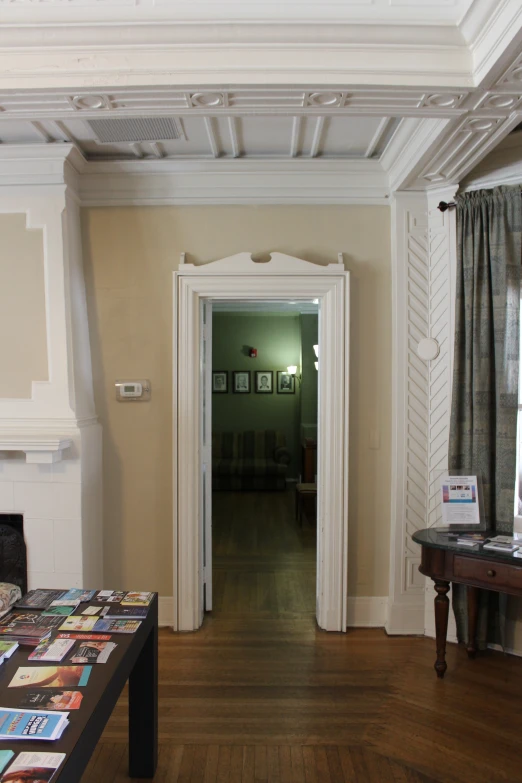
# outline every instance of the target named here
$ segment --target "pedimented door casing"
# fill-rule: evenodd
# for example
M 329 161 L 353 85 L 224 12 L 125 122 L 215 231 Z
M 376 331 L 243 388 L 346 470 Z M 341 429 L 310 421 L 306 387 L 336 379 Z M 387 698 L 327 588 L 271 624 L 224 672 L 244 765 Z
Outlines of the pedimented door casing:
M 346 629 L 347 584 L 349 351 L 349 274 L 342 263 L 321 266 L 275 252 L 268 263 L 255 263 L 249 253 L 242 253 L 230 258 L 200 266 L 185 264 L 174 274 L 173 447 L 174 473 L 174 582 L 175 630 L 186 631 L 198 629 L 202 622 L 202 523 L 200 485 L 200 401 L 201 389 L 200 338 L 200 307 L 203 300 L 320 300 L 319 324 L 318 485 L 317 512 L 318 546 L 317 616 L 319 626 L 325 630 L 342 631 Z

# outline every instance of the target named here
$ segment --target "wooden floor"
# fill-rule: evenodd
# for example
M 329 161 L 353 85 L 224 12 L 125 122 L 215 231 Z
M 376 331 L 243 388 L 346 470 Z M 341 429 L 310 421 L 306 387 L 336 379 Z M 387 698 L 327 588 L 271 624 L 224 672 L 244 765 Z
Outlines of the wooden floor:
M 433 670 L 434 641 L 422 638 L 388 637 L 381 629 L 351 629 L 345 634 L 328 634 L 317 630 L 313 613 L 313 527 L 300 531 L 293 527 L 291 494 L 277 498 L 270 513 L 270 496 L 244 495 L 248 513 L 241 519 L 238 496 L 224 494 L 215 499 L 215 611 L 206 617 L 203 628 L 197 633 L 176 635 L 164 628 L 160 633 L 159 696 L 160 758 L 155 783 L 252 783 L 274 781 L 281 783 L 493 783 L 522 781 L 522 660 L 493 652 L 469 662 L 465 651 L 449 645 L 446 680 L 438 681 Z M 127 778 L 127 694 L 122 695 L 81 783 L 123 783 Z M 272 535 L 286 546 L 274 552 Z

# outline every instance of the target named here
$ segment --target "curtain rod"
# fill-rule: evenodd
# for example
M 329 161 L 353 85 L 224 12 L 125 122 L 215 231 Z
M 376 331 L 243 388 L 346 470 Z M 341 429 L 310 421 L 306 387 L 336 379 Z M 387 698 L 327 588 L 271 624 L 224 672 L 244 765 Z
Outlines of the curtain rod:
M 448 202 L 441 201 L 437 207 L 441 212 L 445 212 L 447 209 L 454 208 L 457 206 L 456 202 L 452 202 L 446 203 Z

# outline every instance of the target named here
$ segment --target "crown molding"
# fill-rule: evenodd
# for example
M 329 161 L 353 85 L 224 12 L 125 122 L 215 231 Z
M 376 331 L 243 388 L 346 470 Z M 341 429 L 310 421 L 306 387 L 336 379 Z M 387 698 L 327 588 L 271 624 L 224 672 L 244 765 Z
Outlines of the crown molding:
M 445 137 L 445 132 L 448 126 L 449 120 L 445 119 L 420 119 L 406 118 L 401 123 L 381 157 L 381 163 L 389 178 L 390 188 L 392 192 L 407 188 L 410 182 L 412 172 L 426 156 L 427 152 Z
M 407 87 L 464 88 L 473 86 L 470 51 L 465 47 L 446 45 L 422 45 L 398 46 L 394 44 L 291 44 L 275 41 L 269 44 L 237 44 L 165 45 L 93 47 L 45 47 L 34 49 L 4 47 L 0 52 L 0 89 L 53 89 L 60 88 L 83 89 L 109 85 L 123 87 L 154 85 L 176 86 L 188 83 L 215 85 L 219 84 L 282 85 L 307 83 L 314 85 L 327 83 L 332 85 L 347 84 L 382 86 L 400 85 Z
M 80 180 L 80 199 L 83 206 L 112 206 L 206 204 L 388 204 L 389 193 L 388 178 L 378 161 L 370 160 L 337 161 L 333 160 L 284 160 L 267 158 L 260 160 L 183 160 L 86 162 Z

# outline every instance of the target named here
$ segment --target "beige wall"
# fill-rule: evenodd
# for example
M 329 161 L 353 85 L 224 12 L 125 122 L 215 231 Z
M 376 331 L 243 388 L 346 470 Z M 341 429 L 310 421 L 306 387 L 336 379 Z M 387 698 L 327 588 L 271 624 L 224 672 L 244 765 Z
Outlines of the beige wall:
M 105 543 L 105 570 L 107 587 L 157 590 L 163 595 L 172 595 L 171 398 L 172 271 L 177 268 L 180 253 L 185 250 L 194 262 L 207 262 L 247 250 L 259 253 L 275 250 L 316 262 L 336 261 L 339 250 L 345 253 L 346 268 L 351 271 L 351 373 L 349 595 L 388 595 L 391 441 L 391 295 L 390 216 L 388 207 L 280 206 L 253 207 L 201 207 L 95 208 L 83 210 L 84 263 L 86 272 L 96 405 L 104 429 Z M 115 401 L 114 382 L 117 378 L 150 378 L 152 385 L 152 401 L 144 404 L 122 404 Z M 380 449 L 369 449 L 369 433 L 372 428 L 380 432 Z
M 5 214 L 0 217 L 0 398 L 31 398 L 32 381 L 48 380 L 44 275 L 43 230 L 26 230 L 26 214 Z

